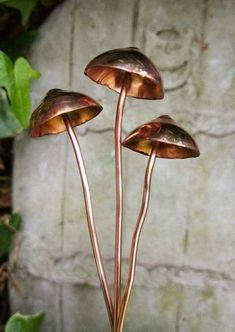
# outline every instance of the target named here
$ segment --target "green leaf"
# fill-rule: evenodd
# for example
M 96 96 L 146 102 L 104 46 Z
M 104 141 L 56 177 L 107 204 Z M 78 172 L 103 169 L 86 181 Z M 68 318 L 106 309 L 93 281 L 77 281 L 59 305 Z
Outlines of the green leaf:
M 18 58 L 13 66 L 11 59 L 5 54 L 0 50 L 0 86 L 6 89 L 8 97 L 10 101 L 11 111 L 19 122 L 23 129 L 28 126 L 31 102 L 30 104 L 30 83 L 31 79 L 36 79 L 40 77 L 40 73 L 33 70 L 25 58 Z
M 14 76 L 13 65 L 11 59 L 5 54 L 1 51 L 0 52 L 0 86 L 7 88 L 5 89 L 10 89 L 14 82 Z
M 19 313 L 14 314 L 8 321 L 6 325 L 5 332 L 38 332 L 40 329 L 45 315 L 42 312 L 34 315 L 22 315 Z
M 20 11 L 22 19 L 22 23 L 25 24 L 35 7 L 38 1 L 39 0 L 0 0 L 0 4 L 2 4 L 6 6 L 14 8 Z
M 3 219 L 0 223 L 0 257 L 4 254 L 9 253 L 12 248 L 12 241 L 15 234 L 20 228 L 22 220 L 20 215 L 16 213 L 12 214 L 8 219 L 8 217 Z
M 17 90 L 17 95 L 14 95 L 14 100 L 12 100 L 12 111 L 21 124 L 24 129 L 28 126 L 28 122 L 30 111 L 31 106 L 30 93 L 30 79 L 36 79 L 40 77 L 40 72 L 33 70 L 29 64 L 26 59 L 21 57 L 16 60 L 14 68 L 14 73 Z
M 15 118 L 12 113 L 11 113 L 9 104 L 7 99 L 6 92 L 2 89 L 0 89 L 0 139 L 9 137 L 13 137 L 17 134 L 21 132 L 22 129 L 19 123 Z

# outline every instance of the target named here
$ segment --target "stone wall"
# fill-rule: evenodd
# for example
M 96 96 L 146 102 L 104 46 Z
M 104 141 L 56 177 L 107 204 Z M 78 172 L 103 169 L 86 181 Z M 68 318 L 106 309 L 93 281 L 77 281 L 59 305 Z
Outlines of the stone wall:
M 157 160 L 154 173 L 150 207 L 141 239 L 135 286 L 125 325 L 127 332 L 222 332 L 235 332 L 235 241 L 235 95 L 235 28 L 234 24 L 235 4 L 233 0 L 195 0 L 191 1 L 181 0 L 67 0 L 55 10 L 40 30 L 40 34 L 32 48 L 31 64 L 42 72 L 42 78 L 33 84 L 32 95 L 35 107 L 50 88 L 70 89 L 89 94 L 102 104 L 104 109 L 100 116 L 77 130 L 83 150 L 91 187 L 97 228 L 109 280 L 113 282 L 114 229 L 115 217 L 113 131 L 117 93 L 96 84 L 83 75 L 84 66 L 97 54 L 113 48 L 136 46 L 148 55 L 160 69 L 165 83 L 166 95 L 163 101 L 145 101 L 128 98 L 124 118 L 124 136 L 138 125 L 162 114 L 169 114 L 180 123 L 194 136 L 201 150 L 201 158 L 185 160 Z M 15 145 L 14 192 L 14 208 L 23 215 L 24 225 L 20 239 L 18 263 L 15 273 L 25 293 L 20 297 L 12 290 L 11 294 L 13 311 L 19 310 L 26 313 L 45 310 L 47 314 L 43 332 L 66 332 L 109 331 L 108 320 L 93 259 L 87 231 L 81 186 L 71 146 L 65 134 L 30 140 L 26 135 L 18 138 Z M 124 234 L 124 282 L 126 274 L 131 234 L 138 212 L 147 157 L 124 150 L 125 225 Z

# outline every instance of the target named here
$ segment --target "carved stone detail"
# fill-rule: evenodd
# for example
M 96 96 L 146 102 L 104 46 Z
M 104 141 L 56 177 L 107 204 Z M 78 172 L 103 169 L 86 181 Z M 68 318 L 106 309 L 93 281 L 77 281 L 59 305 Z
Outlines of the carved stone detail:
M 155 62 L 156 62 L 163 76 L 164 85 L 166 91 L 176 90 L 188 83 L 191 73 L 192 66 L 191 51 L 193 39 L 193 32 L 188 29 L 182 29 L 172 26 L 166 26 L 159 28 L 152 24 L 146 29 L 146 51 L 149 57 Z

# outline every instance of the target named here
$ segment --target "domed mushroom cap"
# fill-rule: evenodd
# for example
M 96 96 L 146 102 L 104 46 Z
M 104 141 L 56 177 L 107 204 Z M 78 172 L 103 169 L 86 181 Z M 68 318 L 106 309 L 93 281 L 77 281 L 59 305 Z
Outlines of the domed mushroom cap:
M 88 121 L 100 113 L 103 107 L 94 100 L 88 96 L 80 93 L 74 92 L 65 91 L 58 89 L 53 89 L 48 92 L 46 96 L 41 103 L 37 108 L 31 115 L 29 132 L 32 137 L 37 137 L 50 134 L 56 134 L 65 131 L 66 127 L 61 115 L 66 113 L 69 118 L 70 122 L 73 127 L 80 125 Z
M 160 74 L 153 63 L 137 48 L 129 47 L 130 48 L 117 49 L 111 50 L 100 55 L 95 58 L 89 63 L 85 69 L 85 74 L 91 78 L 91 79 L 100 84 L 105 85 L 114 90 L 120 92 L 125 74 L 126 76 L 127 92 L 127 96 L 146 99 L 161 99 L 164 97 L 163 84 Z
M 127 137 L 122 144 L 124 146 L 135 151 L 143 154 L 150 155 L 153 148 L 155 145 L 157 147 L 156 152 L 156 157 L 162 158 L 179 159 L 194 157 L 198 157 L 200 153 L 197 145 L 193 138 L 171 118 L 166 115 L 159 117 L 152 121 L 142 125 L 130 133 Z

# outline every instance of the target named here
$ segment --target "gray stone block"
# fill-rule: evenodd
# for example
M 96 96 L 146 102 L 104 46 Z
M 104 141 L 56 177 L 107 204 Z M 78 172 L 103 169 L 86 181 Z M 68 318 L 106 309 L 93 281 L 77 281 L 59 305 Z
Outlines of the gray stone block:
M 152 182 L 151 202 L 140 242 L 135 284 L 125 325 L 126 331 L 189 332 L 233 332 L 235 327 L 233 320 L 234 314 L 235 268 L 234 242 L 235 200 L 235 156 L 234 137 L 235 133 L 234 92 L 235 73 L 234 50 L 234 18 L 235 6 L 233 1 L 177 1 L 147 0 L 118 1 L 100 0 L 95 2 L 91 0 L 67 0 L 54 11 L 40 30 L 40 35 L 31 49 L 31 63 L 42 72 L 42 78 L 33 84 L 32 95 L 35 106 L 48 90 L 55 87 L 74 90 L 89 94 L 105 107 L 99 116 L 85 125 L 76 129 L 84 154 L 93 200 L 95 218 L 102 252 L 109 282 L 113 288 L 113 272 L 115 205 L 113 128 L 118 94 L 93 82 L 82 74 L 86 64 L 96 55 L 108 49 L 131 46 L 138 46 L 160 67 L 167 91 L 163 101 L 146 101 L 127 98 L 124 119 L 123 136 L 140 124 L 163 114 L 170 114 L 195 137 L 201 151 L 201 158 L 188 160 L 157 160 Z M 22 214 L 24 220 L 15 275 L 28 294 L 22 299 L 11 290 L 12 311 L 28 312 L 44 309 L 47 314 L 43 332 L 108 331 L 108 320 L 101 292 L 88 236 L 81 185 L 71 146 L 65 134 L 32 140 L 25 135 L 17 138 L 15 146 L 14 185 L 14 209 Z M 123 284 L 126 279 L 130 242 L 133 229 L 138 213 L 147 158 L 124 149 L 124 176 L 125 212 L 123 258 Z

